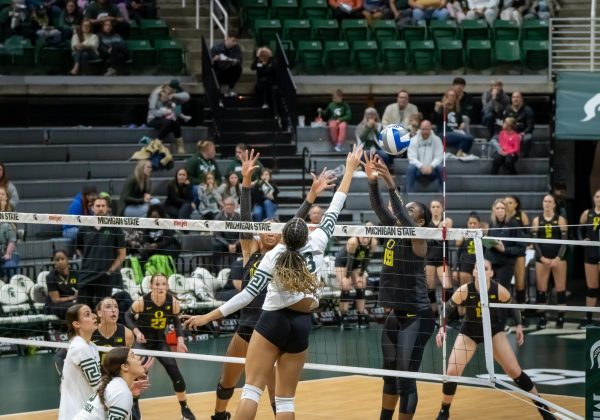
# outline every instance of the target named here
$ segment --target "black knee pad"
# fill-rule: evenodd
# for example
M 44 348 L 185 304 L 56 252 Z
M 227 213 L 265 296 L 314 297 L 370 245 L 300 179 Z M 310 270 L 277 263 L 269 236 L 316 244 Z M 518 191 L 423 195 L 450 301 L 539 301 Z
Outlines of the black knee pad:
M 185 392 L 186 390 L 186 385 L 184 380 L 181 376 L 181 378 L 173 381 L 173 387 L 176 393 L 177 392 Z
M 428 295 L 430 303 L 437 303 L 436 290 L 434 289 L 429 289 L 428 291 Z
M 534 385 L 530 378 L 526 373 L 522 371 L 521 375 L 518 377 L 514 379 L 515 383 L 517 384 L 519 388 L 527 392 L 531 391 L 533 389 Z
M 454 382 L 444 382 L 443 385 L 443 394 L 446 395 L 450 396 L 454 396 L 456 392 L 458 384 Z
M 600 288 L 587 288 L 586 295 L 586 297 L 593 298 L 599 298 L 600 296 Z
M 557 302 L 559 305 L 562 304 L 566 304 L 567 302 L 567 298 L 566 291 L 562 291 L 560 292 L 556 292 L 557 298 Z
M 536 303 L 539 304 L 546 304 L 547 302 L 547 293 L 545 292 L 536 291 Z
M 355 289 L 355 298 L 356 300 L 360 300 L 365 299 L 365 289 L 363 288 L 359 288 Z
M 350 296 L 350 291 L 348 290 L 342 290 L 340 296 L 340 302 L 349 302 L 351 301 Z
M 398 384 L 398 390 L 400 397 L 399 412 L 404 414 L 409 413 L 414 413 L 416 410 L 418 399 L 417 388 L 415 379 L 405 378 L 398 378 L 397 382 Z
M 444 302 L 447 302 L 452 296 L 453 292 L 453 288 L 446 288 L 442 289 L 444 290 L 443 298 Z
M 384 380 L 383 393 L 389 395 L 397 395 L 398 393 L 396 379 L 395 377 L 390 377 L 384 376 L 383 379 Z
M 216 393 L 218 399 L 223 400 L 229 400 L 232 396 L 234 392 L 234 387 L 228 388 L 224 388 L 219 381 L 217 388 Z

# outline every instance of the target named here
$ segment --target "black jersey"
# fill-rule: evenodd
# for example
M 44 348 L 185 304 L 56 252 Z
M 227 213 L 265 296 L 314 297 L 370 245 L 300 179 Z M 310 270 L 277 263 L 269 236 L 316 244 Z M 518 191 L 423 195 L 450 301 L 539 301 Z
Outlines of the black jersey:
M 371 255 L 370 254 L 371 250 L 370 243 L 367 245 L 363 245 L 359 243 L 353 255 L 351 270 L 360 269 L 363 271 L 365 271 L 369 263 Z M 346 267 L 347 265 L 348 252 L 346 247 L 344 246 L 337 252 L 335 262 L 335 267 Z
M 599 235 L 600 219 L 600 213 L 595 213 L 595 208 L 588 209 L 588 214 L 586 222 L 585 221 L 586 227 L 586 233 L 585 238 L 587 239 L 596 241 L 600 239 Z
M 460 330 L 462 334 L 466 335 L 478 343 L 482 342 L 483 338 L 482 309 L 481 304 L 480 293 L 476 290 L 474 282 L 470 282 L 467 290 L 468 294 L 466 299 L 461 306 L 465 307 L 465 316 L 462 324 Z M 495 334 L 504 330 L 504 319 L 500 314 L 500 310 L 496 309 L 490 309 L 490 313 L 491 335 L 494 336 Z M 499 286 L 497 282 L 491 281 L 488 291 L 488 300 L 491 304 L 500 302 L 499 295 Z
M 379 305 L 411 313 L 416 313 L 430 308 L 424 269 L 425 260 L 413 253 L 411 239 L 388 239 L 385 245 L 379 288 Z
M 546 220 L 543 214 L 540 214 L 538 218 L 538 225 L 537 232 L 538 238 L 545 239 L 562 239 L 562 233 L 559 224 L 559 216 L 556 212 L 550 220 Z M 539 247 L 543 256 L 549 258 L 555 258 L 558 254 L 561 244 L 539 244 Z
M 470 238 L 465 238 L 461 244 L 460 249 L 459 247 L 460 258 L 459 262 L 469 264 L 474 264 L 476 260 L 476 256 L 475 243 L 474 239 Z
M 96 346 L 115 347 L 121 347 L 126 345 L 126 339 L 125 330 L 126 332 L 125 326 L 121 324 L 117 324 L 117 328 L 114 334 L 110 337 L 106 338 L 100 333 L 98 329 L 93 332 L 91 340 Z
M 523 227 L 524 227 L 523 214 L 523 212 L 519 211 L 512 217 L 511 216 L 511 220 L 515 221 L 518 226 Z
M 168 323 L 168 319 L 174 316 L 173 311 L 173 296 L 168 292 L 164 303 L 160 306 L 153 302 L 151 298 L 151 292 L 143 296 L 144 309 L 139 315 L 137 323 L 138 327 L 145 337 L 149 345 L 156 343 L 161 343 L 165 341 L 165 333 Z
M 439 266 L 443 265 L 443 247 L 444 241 L 438 240 L 428 240 L 427 243 L 427 264 L 430 265 Z M 440 228 L 442 224 L 441 219 L 436 225 L 433 221 L 430 221 L 429 227 L 434 228 Z
M 267 288 L 264 288 L 247 306 L 241 309 L 240 314 L 239 325 L 254 327 L 258 321 L 262 312 L 262 307 L 265 299 Z M 248 285 L 260 263 L 264 255 L 259 252 L 256 252 L 251 255 L 248 261 L 243 268 L 242 288 L 244 288 Z

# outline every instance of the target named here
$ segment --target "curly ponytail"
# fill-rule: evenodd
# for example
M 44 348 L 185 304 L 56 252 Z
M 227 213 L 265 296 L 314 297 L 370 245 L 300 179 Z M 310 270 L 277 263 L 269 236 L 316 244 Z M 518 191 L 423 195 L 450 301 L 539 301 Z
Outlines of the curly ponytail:
M 102 376 L 100 384 L 97 390 L 97 394 L 105 411 L 108 410 L 105 400 L 105 390 L 109 383 L 116 377 L 120 376 L 121 370 L 121 365 L 126 364 L 129 356 L 130 349 L 126 347 L 116 347 L 106 353 L 102 361 Z

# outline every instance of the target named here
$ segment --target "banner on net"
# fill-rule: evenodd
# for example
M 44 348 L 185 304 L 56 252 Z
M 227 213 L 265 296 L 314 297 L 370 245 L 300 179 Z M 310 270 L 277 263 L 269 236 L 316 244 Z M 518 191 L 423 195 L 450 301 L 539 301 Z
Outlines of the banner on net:
M 558 72 L 556 82 L 556 124 L 555 134 L 557 140 L 600 140 L 600 73 L 586 72 Z

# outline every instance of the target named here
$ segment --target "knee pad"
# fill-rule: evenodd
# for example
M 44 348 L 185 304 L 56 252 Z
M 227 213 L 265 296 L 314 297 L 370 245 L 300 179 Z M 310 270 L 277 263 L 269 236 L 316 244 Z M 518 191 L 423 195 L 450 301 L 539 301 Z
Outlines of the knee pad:
M 402 395 L 406 395 L 410 394 L 418 392 L 417 391 L 416 380 L 411 378 L 397 378 L 398 390 L 399 394 Z
M 408 414 L 415 413 L 418 401 L 418 397 L 416 383 L 416 379 L 402 378 L 398 378 L 398 388 L 400 396 L 399 412 L 404 414 Z
M 547 301 L 547 293 L 545 292 L 536 291 L 536 303 L 539 304 L 545 304 Z
M 444 302 L 446 302 L 452 297 L 453 291 L 455 289 L 451 288 L 445 288 L 443 289 L 444 291 L 443 298 Z
M 293 413 L 295 410 L 294 401 L 294 397 L 275 397 L 276 413 L 282 413 L 289 412 Z
M 454 382 L 444 382 L 443 385 L 443 393 L 444 395 L 453 396 L 455 395 L 457 387 L 458 384 Z
M 530 378 L 526 373 L 522 371 L 520 376 L 514 379 L 515 383 L 517 384 L 519 388 L 527 392 L 531 391 L 533 389 L 534 385 Z
M 342 290 L 340 296 L 340 302 L 345 302 L 343 303 L 349 302 L 351 301 L 350 296 L 350 291 L 348 290 Z
M 257 403 L 258 404 L 263 393 L 263 390 L 260 389 L 254 386 L 246 384 L 243 388 L 242 391 L 241 399 L 248 399 L 253 401 Z
M 566 291 L 562 291 L 560 292 L 556 292 L 557 298 L 557 304 L 561 305 L 562 304 L 566 304 L 567 302 L 567 298 Z
M 436 290 L 434 289 L 429 289 L 428 291 L 428 295 L 430 303 L 437 303 Z
M 359 288 L 355 289 L 355 298 L 356 300 L 360 300 L 365 299 L 365 289 L 363 288 Z
M 229 400 L 232 396 L 234 392 L 234 388 L 233 387 L 229 388 L 224 388 L 219 381 L 217 388 L 216 393 L 218 399 L 223 400 Z
M 387 377 L 383 377 L 384 383 L 383 389 L 383 393 L 389 395 L 398 395 L 396 379 L 395 377 L 389 377 L 385 376 Z
M 600 288 L 588 288 L 586 292 L 586 297 L 592 298 L 596 298 L 600 297 Z
M 182 377 L 179 379 L 177 379 L 173 381 L 173 387 L 176 393 L 177 392 L 185 392 L 186 390 L 186 385 L 184 380 Z

